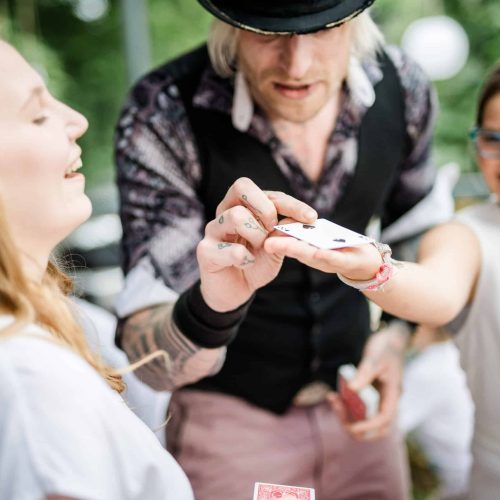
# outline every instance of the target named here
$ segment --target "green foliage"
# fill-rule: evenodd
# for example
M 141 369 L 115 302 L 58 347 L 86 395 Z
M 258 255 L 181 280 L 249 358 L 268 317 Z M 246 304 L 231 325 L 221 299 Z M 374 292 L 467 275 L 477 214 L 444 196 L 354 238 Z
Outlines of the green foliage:
M 451 161 L 456 161 L 464 172 L 475 168 L 469 150 L 466 137 L 468 131 L 474 123 L 474 115 L 479 87 L 489 69 L 500 60 L 500 2 L 496 0 L 422 0 L 418 2 L 396 2 L 392 0 L 378 0 L 375 5 L 376 14 L 387 38 L 391 43 L 399 43 L 405 29 L 411 21 L 419 17 L 447 15 L 460 23 L 469 37 L 470 51 L 467 63 L 460 73 L 448 80 L 435 83 L 439 99 L 440 107 L 435 136 L 435 157 L 438 165 Z
M 212 18 L 205 10 L 201 8 L 196 0 L 157 0 L 149 2 L 151 38 L 152 44 L 154 66 L 162 64 L 167 60 L 201 44 L 206 40 Z
M 81 141 L 84 151 L 85 172 L 90 187 L 113 180 L 112 143 L 113 130 L 130 85 L 127 79 L 120 0 L 109 0 L 109 10 L 102 19 L 92 22 L 84 22 L 76 17 L 74 9 L 79 0 L 8 0 L 0 5 L 0 35 L 12 41 L 30 61 L 49 77 L 48 81 L 52 92 L 87 116 L 90 123 L 90 130 Z M 416 2 L 396 2 L 392 0 L 377 0 L 373 9 L 373 14 L 382 27 L 388 42 L 399 43 L 404 30 L 411 21 L 419 17 L 444 14 L 451 16 L 461 23 L 470 38 L 471 52 L 467 65 L 456 77 L 436 84 L 441 109 L 437 125 L 435 144 L 437 163 L 441 164 L 451 160 L 457 161 L 464 171 L 470 169 L 472 164 L 467 149 L 466 133 L 472 124 L 478 87 L 487 69 L 499 58 L 500 36 L 500 3 L 496 0 L 420 0 Z M 212 18 L 198 4 L 197 0 L 145 0 L 149 15 L 149 27 L 152 45 L 152 66 L 156 66 L 205 40 Z

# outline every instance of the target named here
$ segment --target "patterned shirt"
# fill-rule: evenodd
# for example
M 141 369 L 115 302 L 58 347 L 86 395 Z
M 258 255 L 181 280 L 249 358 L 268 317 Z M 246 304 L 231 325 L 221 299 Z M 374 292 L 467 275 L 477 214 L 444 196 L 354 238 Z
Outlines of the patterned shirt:
M 202 171 L 189 121 L 177 87 L 164 66 L 141 79 L 131 93 L 118 125 L 116 140 L 116 156 L 124 233 L 123 245 L 125 270 L 128 274 L 125 289 L 117 304 L 117 312 L 122 318 L 144 308 L 176 300 L 177 295 L 190 287 L 199 277 L 195 251 L 206 224 L 204 208 L 197 194 L 202 177 Z M 306 202 L 316 209 L 320 217 L 332 212 L 354 172 L 357 161 L 357 134 L 368 106 L 356 97 L 355 89 L 346 84 L 342 87 L 341 106 L 335 127 L 328 141 L 323 170 L 319 179 L 313 182 L 305 174 L 289 147 L 280 141 L 264 113 L 256 106 L 247 133 L 269 147 L 273 158 L 290 184 L 292 195 Z M 404 94 L 406 129 L 410 143 L 409 154 L 400 167 L 400 174 L 386 207 L 383 226 L 389 225 L 423 199 L 431 190 L 436 175 L 430 152 L 435 103 L 432 88 L 420 69 L 395 47 L 385 47 L 396 69 Z M 230 80 L 219 77 L 211 67 L 206 67 L 193 98 L 193 106 L 231 114 L 234 88 Z M 381 80 L 383 74 L 375 62 L 366 62 L 362 67 L 371 86 Z

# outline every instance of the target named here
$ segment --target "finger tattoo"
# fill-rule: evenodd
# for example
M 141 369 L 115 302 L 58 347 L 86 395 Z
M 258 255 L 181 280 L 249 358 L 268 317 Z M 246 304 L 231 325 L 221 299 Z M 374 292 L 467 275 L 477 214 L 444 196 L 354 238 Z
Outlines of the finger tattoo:
M 258 213 L 262 213 L 259 209 L 252 205 L 249 201 L 247 195 L 243 194 L 241 197 L 242 200 L 251 208 L 256 212 Z
M 245 227 L 249 228 L 250 229 L 258 230 L 266 234 L 265 232 L 259 224 L 251 217 L 250 217 L 247 222 L 244 223 Z

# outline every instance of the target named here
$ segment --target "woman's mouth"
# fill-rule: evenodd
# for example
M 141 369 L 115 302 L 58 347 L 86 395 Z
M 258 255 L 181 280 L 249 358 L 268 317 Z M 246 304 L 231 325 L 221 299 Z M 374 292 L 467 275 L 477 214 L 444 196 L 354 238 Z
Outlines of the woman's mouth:
M 77 174 L 77 170 L 81 168 L 83 166 L 81 158 L 80 157 L 76 160 L 66 169 L 64 178 L 71 178 L 76 176 L 81 174 Z

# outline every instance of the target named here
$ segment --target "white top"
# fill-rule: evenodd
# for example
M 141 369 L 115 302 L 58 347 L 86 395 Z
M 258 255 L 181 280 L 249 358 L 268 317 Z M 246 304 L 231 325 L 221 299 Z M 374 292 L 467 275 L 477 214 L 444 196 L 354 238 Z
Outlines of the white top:
M 128 409 L 123 401 L 88 363 L 68 349 L 51 341 L 48 333 L 32 324 L 22 332 L 35 336 L 17 335 L 0 339 L 0 499 L 39 500 L 49 494 L 57 494 L 84 500 L 142 500 L 146 499 L 193 500 L 193 494 L 187 478 L 177 463 L 162 447 L 150 430 Z M 0 319 L 0 328 L 5 327 L 12 319 L 4 315 Z
M 125 353 L 116 346 L 114 341 L 117 321 L 115 316 L 101 307 L 79 298 L 72 297 L 72 301 L 77 307 L 74 312 L 76 317 L 80 324 L 92 349 L 100 354 L 107 365 L 116 368 L 128 367 L 129 363 Z M 126 389 L 121 395 L 129 407 L 154 433 L 164 447 L 166 446 L 165 434 L 165 424 L 170 393 L 166 391 L 155 391 L 140 380 L 133 371 L 123 375 L 123 379 L 126 385 Z
M 489 202 L 467 208 L 458 214 L 457 219 L 471 228 L 480 241 L 482 261 L 480 275 L 474 298 L 464 324 L 460 329 L 456 337 L 457 344 L 461 352 L 461 360 L 476 408 L 473 447 L 474 461 L 482 467 L 487 467 L 498 475 L 500 488 L 500 390 L 499 386 L 500 374 L 500 206 L 493 202 Z
M 423 450 L 431 464 L 435 466 L 442 484 L 442 494 L 446 496 L 461 495 L 467 491 L 470 468 L 472 459 L 470 449 L 473 426 L 473 404 L 466 384 L 465 375 L 460 366 L 458 348 L 450 341 L 432 344 L 408 362 L 404 370 L 403 389 L 399 404 L 399 427 L 405 433 L 411 432 Z

